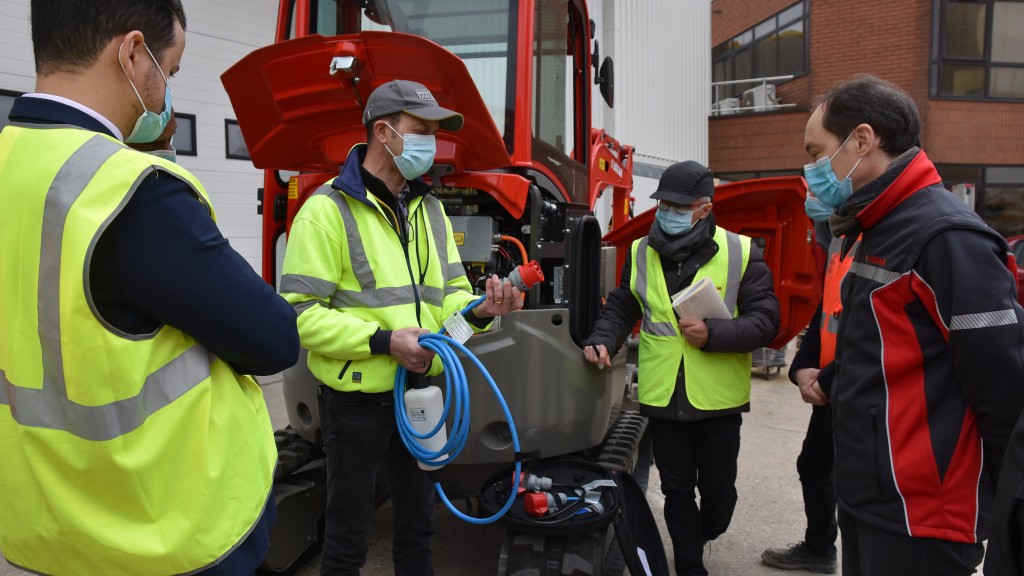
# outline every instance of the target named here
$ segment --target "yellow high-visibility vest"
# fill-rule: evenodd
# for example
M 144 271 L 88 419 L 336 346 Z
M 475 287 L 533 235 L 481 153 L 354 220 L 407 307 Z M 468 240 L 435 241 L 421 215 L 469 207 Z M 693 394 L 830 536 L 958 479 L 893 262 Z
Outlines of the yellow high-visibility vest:
M 679 331 L 677 318 L 671 305 L 660 257 L 643 237 L 632 244 L 631 291 L 643 310 L 638 359 L 638 391 L 640 403 L 658 407 L 666 407 L 673 396 L 681 358 L 683 362 L 687 399 L 698 410 L 718 410 L 738 407 L 749 402 L 751 354 L 704 352 L 688 343 Z M 732 233 L 718 226 L 714 239 L 720 248 L 716 254 L 696 272 L 693 284 L 708 276 L 716 287 L 734 317 L 738 315 L 736 303 L 740 282 L 749 261 L 750 238 Z
M 309 351 L 307 363 L 312 374 L 320 381 L 336 390 L 375 393 L 392 391 L 398 364 L 390 355 L 369 353 L 369 338 L 378 329 L 391 330 L 418 326 L 435 333 L 445 320 L 476 299 L 461 261 L 450 223 L 439 200 L 429 195 L 418 196 L 409 203 L 405 246 L 388 219 L 389 209 L 367 191 L 366 203 L 325 184 L 307 200 L 298 213 L 290 231 L 279 292 L 297 309 L 300 340 Z M 433 376 L 444 370 L 437 356 L 426 374 Z
M 92 251 L 98 239 L 147 175 L 157 170 L 188 183 L 204 206 L 211 206 L 203 188 L 193 176 L 177 165 L 131 149 L 109 136 L 73 127 L 11 124 L 0 133 L 0 288 L 0 549 L 10 563 L 47 575 L 162 575 L 188 573 L 210 566 L 231 552 L 257 524 L 270 494 L 277 450 L 261 390 L 251 377 L 240 375 L 182 331 L 164 324 L 149 335 L 127 335 L 105 322 L 97 313 L 88 282 Z

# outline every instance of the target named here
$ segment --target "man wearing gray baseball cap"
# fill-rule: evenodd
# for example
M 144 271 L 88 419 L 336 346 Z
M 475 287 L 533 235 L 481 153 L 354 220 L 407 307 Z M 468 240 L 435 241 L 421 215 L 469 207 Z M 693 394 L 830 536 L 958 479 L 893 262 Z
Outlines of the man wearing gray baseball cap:
M 322 438 L 327 459 L 327 503 L 321 572 L 322 576 L 357 575 L 366 561 L 370 523 L 375 507 L 375 478 L 381 464 L 387 473 L 394 510 L 393 562 L 396 576 L 432 576 L 431 538 L 434 531 L 434 493 L 431 481 L 402 443 L 396 431 L 393 394 L 397 368 L 403 365 L 411 379 L 440 375 L 444 368 L 433 352 L 418 345 L 419 335 L 439 331 L 443 320 L 460 311 L 476 298 L 463 269 L 451 226 L 440 202 L 428 193 L 431 186 L 419 178 L 433 165 L 438 130 L 457 131 L 464 125 L 462 114 L 440 106 L 427 86 L 407 80 L 393 80 L 376 88 L 367 100 L 362 118 L 368 143 L 354 146 L 336 178 L 324 184 L 302 207 L 292 222 L 279 291 L 297 310 L 300 342 L 308 351 L 308 368 L 321 382 L 318 398 Z M 474 330 L 484 330 L 494 317 L 522 307 L 522 294 L 494 276 L 487 281 L 485 302 L 464 315 Z

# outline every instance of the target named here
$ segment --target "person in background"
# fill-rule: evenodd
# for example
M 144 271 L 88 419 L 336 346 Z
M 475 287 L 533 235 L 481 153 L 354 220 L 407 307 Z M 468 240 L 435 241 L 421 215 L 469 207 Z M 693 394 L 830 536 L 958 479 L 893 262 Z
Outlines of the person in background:
M 832 416 L 827 397 L 821 390 L 818 380 L 821 365 L 821 307 L 820 303 L 789 369 L 789 379 L 798 386 L 802 400 L 812 405 L 812 411 L 800 454 L 796 464 L 800 480 L 807 523 L 803 541 L 785 548 L 769 548 L 762 553 L 761 560 L 765 565 L 785 570 L 808 570 L 813 572 L 829 574 L 835 573 L 837 566 L 836 542 L 838 534 L 834 480 L 834 453 L 832 425 Z M 832 239 L 827 222 L 832 210 L 809 193 L 805 202 L 805 211 L 813 222 L 815 241 L 814 250 L 820 277 L 824 279 L 829 246 Z
M 440 375 L 444 368 L 433 352 L 418 345 L 419 335 L 437 331 L 444 321 L 477 299 L 466 276 L 449 221 L 440 202 L 428 193 L 430 186 L 420 178 L 433 165 L 438 130 L 458 131 L 465 121 L 459 113 L 440 107 L 429 89 L 416 82 L 395 79 L 376 88 L 368 98 L 363 117 L 368 143 L 354 146 L 336 178 L 328 182 L 308 199 L 293 221 L 283 267 L 280 292 L 296 308 L 302 346 L 309 349 L 308 366 L 313 375 L 324 384 L 319 389 L 319 411 L 327 461 L 327 512 L 321 570 L 323 576 L 356 576 L 366 561 L 377 468 L 383 461 L 394 507 L 393 561 L 396 576 L 433 575 L 431 539 L 434 529 L 434 490 L 430 479 L 403 445 L 396 428 L 393 393 L 398 366 L 404 366 L 414 378 Z M 492 318 L 522 307 L 522 293 L 493 276 L 487 280 L 485 301 L 464 315 L 475 331 L 487 328 Z
M 840 241 L 836 256 L 848 266 L 846 274 L 828 272 L 823 296 L 822 351 L 834 350 L 834 361 L 823 367 L 816 380 L 832 406 L 836 455 L 835 479 L 844 576 L 973 575 L 985 552 L 981 541 L 988 537 L 993 494 L 1011 431 L 1024 405 L 1024 350 L 1022 343 L 1022 312 L 1015 300 L 1015 280 L 1005 240 L 944 187 L 937 170 L 919 146 L 921 123 L 914 101 L 898 87 L 872 76 L 857 76 L 828 90 L 806 125 L 804 143 L 811 162 L 803 169 L 811 192 L 834 211 L 828 220 L 832 235 Z M 825 343 L 826 336 L 835 338 L 834 347 Z
M 622 271 L 620 286 L 610 293 L 584 349 L 585 359 L 598 367 L 611 367 L 611 355 L 618 350 L 641 318 L 638 369 L 639 412 L 649 418 L 654 454 L 665 496 L 665 519 L 674 548 L 676 575 L 708 575 L 703 562 L 703 544 L 720 536 L 729 527 L 738 497 L 735 487 L 743 412 L 749 412 L 751 352 L 766 345 L 777 333 L 780 321 L 779 303 L 774 293 L 772 274 L 752 240 L 717 227 L 712 212 L 714 181 L 710 170 L 695 161 L 686 161 L 667 167 L 652 198 L 659 204 L 649 235 L 635 241 Z M 731 318 L 679 318 L 672 306 L 672 295 L 705 277 L 712 280 Z M 696 500 L 695 489 L 700 490 L 700 506 Z
M 274 374 L 296 363 L 299 351 L 295 313 L 220 234 L 208 193 L 188 170 L 125 146 L 154 141 L 168 128 L 172 103 L 171 86 L 185 47 L 186 16 L 179 0 L 31 0 L 31 27 L 37 77 L 35 92 L 15 99 L 0 140 L 0 239 L 8 248 L 0 253 L 0 547 L 8 562 L 37 574 L 86 575 L 251 575 L 264 558 L 275 513 L 271 479 L 278 455 L 264 398 L 252 374 Z

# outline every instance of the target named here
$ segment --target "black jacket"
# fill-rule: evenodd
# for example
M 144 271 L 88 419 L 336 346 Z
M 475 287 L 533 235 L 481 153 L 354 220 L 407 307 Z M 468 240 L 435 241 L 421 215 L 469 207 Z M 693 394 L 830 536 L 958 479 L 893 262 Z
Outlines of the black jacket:
M 861 244 L 840 289 L 842 304 L 830 398 L 835 422 L 837 498 L 841 509 L 865 523 L 893 533 L 959 542 L 976 542 L 986 538 L 993 491 L 1011 430 L 1024 404 L 1024 358 L 1021 327 L 1024 314 L 1015 300 L 1014 277 L 1006 267 L 1007 243 L 943 186 L 935 168 L 921 151 L 904 167 L 889 172 L 865 186 L 883 191 L 855 216 L 859 227 L 846 235 L 844 250 L 862 233 Z
M 737 301 L 738 317 L 731 319 L 705 319 L 709 332 L 708 344 L 701 350 L 709 352 L 747 353 L 764 346 L 777 334 L 780 321 L 779 304 L 774 292 L 772 274 L 756 245 L 752 243 L 746 271 L 741 279 Z M 591 334 L 585 344 L 604 345 L 612 356 L 619 349 L 643 315 L 642 308 L 630 290 L 631 256 L 627 256 L 621 275 L 620 286 L 611 291 Z M 673 398 L 666 407 L 641 405 L 641 413 L 654 418 L 688 421 L 749 411 L 749 403 L 737 408 L 717 411 L 702 411 L 692 406 L 686 397 L 683 366 L 681 361 Z M 695 250 L 684 262 L 675 263 L 662 259 L 668 294 L 674 294 L 692 283 L 698 269 L 710 260 L 719 250 L 718 244 L 712 238 Z M 712 221 L 710 235 L 714 236 L 715 226 Z

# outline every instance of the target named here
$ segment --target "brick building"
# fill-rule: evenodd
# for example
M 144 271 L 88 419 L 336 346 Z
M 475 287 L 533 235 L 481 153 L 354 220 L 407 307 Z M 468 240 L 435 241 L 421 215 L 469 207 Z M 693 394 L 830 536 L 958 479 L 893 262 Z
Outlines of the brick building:
M 923 119 L 922 145 L 949 187 L 962 182 L 975 185 L 974 208 L 992 226 L 1006 236 L 1024 233 L 1024 1 L 878 0 L 843 2 L 820 0 L 712 0 L 713 82 L 790 75 L 794 77 L 774 86 L 776 105 L 758 84 L 720 85 L 712 97 L 719 103 L 709 119 L 709 166 L 724 180 L 783 174 L 799 174 L 807 159 L 803 149 L 804 126 L 814 103 L 833 84 L 858 73 L 869 73 L 899 85 L 915 99 Z M 744 104 L 764 109 L 734 110 Z

